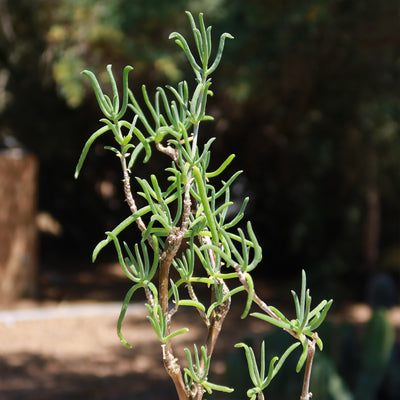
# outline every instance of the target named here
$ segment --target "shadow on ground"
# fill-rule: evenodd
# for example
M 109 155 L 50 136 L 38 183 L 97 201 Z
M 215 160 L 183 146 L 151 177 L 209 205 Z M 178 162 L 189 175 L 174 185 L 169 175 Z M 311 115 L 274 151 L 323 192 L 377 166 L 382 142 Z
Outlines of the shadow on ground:
M 80 399 L 103 400 L 124 400 L 131 399 L 154 400 L 170 398 L 174 398 L 174 393 L 168 381 L 159 377 L 155 380 L 147 373 L 118 373 L 118 365 L 103 365 L 98 368 L 100 372 L 96 373 L 96 360 L 76 359 L 72 361 L 62 360 L 52 357 L 29 353 L 19 353 L 0 361 L 0 371 L 2 382 L 0 394 L 0 400 L 36 399 L 41 400 L 63 400 Z M 89 368 L 94 369 L 92 373 L 86 372 Z

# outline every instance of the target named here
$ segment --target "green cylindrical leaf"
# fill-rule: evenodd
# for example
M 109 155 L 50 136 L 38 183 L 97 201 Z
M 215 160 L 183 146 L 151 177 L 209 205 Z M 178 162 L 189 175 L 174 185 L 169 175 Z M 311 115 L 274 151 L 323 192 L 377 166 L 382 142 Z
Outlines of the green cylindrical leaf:
M 124 68 L 123 75 L 123 99 L 121 109 L 117 116 L 116 115 L 116 120 L 118 120 L 122 118 L 126 111 L 128 103 L 128 95 L 129 91 L 128 84 L 128 75 L 131 70 L 134 68 L 128 65 Z
M 254 283 L 252 278 L 250 274 L 246 273 L 245 272 L 245 277 L 248 288 L 248 291 L 247 289 L 248 294 L 245 309 L 241 316 L 241 319 L 244 319 L 248 314 L 250 310 L 254 297 Z
M 89 78 L 90 81 L 94 90 L 96 98 L 98 102 L 100 108 L 103 113 L 107 118 L 112 119 L 113 117 L 113 111 L 109 104 L 107 102 L 99 84 L 96 77 L 91 71 L 85 70 L 81 72 L 81 73 Z
M 218 49 L 216 58 L 214 62 L 211 67 L 207 70 L 207 74 L 209 75 L 209 74 L 213 73 L 218 66 L 221 60 L 224 46 L 225 40 L 226 39 L 233 39 L 234 37 L 228 33 L 224 33 L 220 38 L 219 47 Z
M 257 313 L 252 313 L 250 315 L 263 320 L 281 328 L 286 329 L 290 329 L 290 325 L 289 324 L 285 322 L 271 317 L 265 314 Z
M 307 338 L 302 334 L 300 334 L 300 340 L 303 347 L 303 350 L 296 367 L 296 371 L 298 374 L 302 368 L 306 360 L 307 360 L 308 352 Z
M 106 125 L 106 126 L 103 127 L 99 129 L 94 133 L 92 134 L 85 144 L 79 159 L 74 175 L 75 179 L 77 179 L 88 152 L 91 146 L 95 140 L 103 134 L 110 130 L 110 127 Z
M 126 340 L 123 336 L 121 331 L 123 319 L 124 319 L 129 303 L 134 293 L 137 289 L 141 287 L 141 285 L 140 284 L 136 284 L 128 291 L 125 297 L 118 320 L 117 325 L 117 333 L 123 345 L 129 348 L 133 348 L 132 347 Z

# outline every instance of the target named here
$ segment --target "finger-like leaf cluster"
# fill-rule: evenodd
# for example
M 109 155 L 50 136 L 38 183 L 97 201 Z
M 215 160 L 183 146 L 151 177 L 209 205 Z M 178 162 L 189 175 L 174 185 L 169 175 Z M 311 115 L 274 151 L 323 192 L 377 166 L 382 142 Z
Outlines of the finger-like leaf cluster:
M 148 161 L 151 155 L 151 149 L 148 142 L 142 133 L 136 126 L 137 116 L 134 117 L 131 123 L 122 119 L 124 117 L 128 107 L 128 94 L 129 90 L 128 85 L 128 74 L 133 68 L 130 66 L 125 67 L 123 74 L 123 88 L 122 103 L 120 107 L 120 98 L 115 79 L 112 72 L 112 66 L 108 64 L 107 70 L 113 93 L 112 101 L 106 94 L 104 94 L 96 77 L 92 72 L 86 70 L 82 72 L 89 80 L 93 88 L 100 108 L 105 117 L 99 121 L 105 125 L 91 135 L 84 146 L 75 171 L 75 179 L 79 174 L 88 152 L 95 141 L 106 132 L 111 131 L 117 144 L 120 146 L 120 151 L 110 146 L 109 149 L 115 152 L 122 157 L 131 156 L 129 164 L 132 165 L 141 151 L 145 150 L 146 154 L 144 162 Z M 139 140 L 135 145 L 130 142 L 134 136 Z M 123 128 L 128 129 L 126 134 L 123 133 Z M 131 154 L 127 153 L 133 149 Z
M 210 365 L 211 356 L 207 355 L 206 347 L 202 346 L 201 349 L 201 358 L 196 345 L 194 345 L 194 361 L 191 353 L 189 349 L 186 348 L 184 349 L 186 354 L 188 363 L 188 367 L 184 369 L 185 374 L 184 377 L 186 386 L 190 388 L 194 382 L 195 383 L 201 385 L 210 395 L 214 389 L 215 390 L 229 393 L 233 391 L 233 389 L 226 386 L 219 385 L 212 383 L 208 381 L 208 377 Z
M 190 12 L 187 12 L 193 32 L 200 63 L 197 62 L 185 38 L 180 33 L 174 32 L 170 34 L 169 38 L 174 40 L 182 48 L 199 81 L 201 80 L 203 76 L 207 76 L 214 72 L 220 63 L 224 47 L 225 40 L 228 38 L 233 40 L 233 36 L 228 33 L 221 34 L 217 54 L 214 61 L 210 67 L 209 64 L 212 48 L 211 33 L 211 26 L 206 28 L 204 23 L 203 14 L 199 13 L 199 21 L 200 29 L 197 27 L 194 19 Z
M 186 333 L 190 330 L 187 328 L 179 329 L 169 334 L 167 330 L 168 320 L 167 322 L 168 316 L 162 312 L 161 307 L 158 303 L 155 307 L 152 307 L 148 304 L 146 304 L 149 314 L 148 318 L 153 328 L 157 335 L 159 340 L 162 344 L 166 343 L 174 337 L 184 333 Z
M 150 182 L 144 179 L 136 178 L 143 191 L 137 193 L 145 198 L 150 208 L 151 214 L 152 214 L 147 228 L 143 233 L 143 237 L 146 239 L 149 235 L 167 236 L 173 227 L 177 225 L 181 217 L 182 209 L 182 199 L 183 189 L 180 174 L 173 174 L 174 179 L 172 184 L 168 187 L 166 191 L 162 191 L 155 175 L 151 175 Z M 170 210 L 170 204 L 176 200 L 177 208 L 174 218 Z
M 107 232 L 108 237 L 113 241 L 118 255 L 119 262 L 126 276 L 135 283 L 127 293 L 124 300 L 117 325 L 117 332 L 123 344 L 128 347 L 130 346 L 122 335 L 121 330 L 122 323 L 133 294 L 140 288 L 151 291 L 151 292 L 156 300 L 158 296 L 157 289 L 152 281 L 157 269 L 159 257 L 159 247 L 157 238 L 153 235 L 153 260 L 151 263 L 146 244 L 143 240 L 140 244 L 140 249 L 138 244 L 135 245 L 134 252 L 131 251 L 126 243 L 123 244 L 127 253 L 127 257 L 124 257 L 118 238 L 111 232 Z
M 251 315 L 291 332 L 297 337 L 303 346 L 303 350 L 296 367 L 297 373 L 301 370 L 307 358 L 308 347 L 307 336 L 315 340 L 320 350 L 323 348 L 323 342 L 318 336 L 316 330 L 323 322 L 334 300 L 324 300 L 320 302 L 318 306 L 311 310 L 311 297 L 309 293 L 309 289 L 306 289 L 306 274 L 304 270 L 302 272 L 302 281 L 300 299 L 296 293 L 292 289 L 292 294 L 294 299 L 296 315 L 295 319 L 290 320 L 276 308 L 271 306 L 270 308 L 275 315 L 275 318 L 269 315 L 258 313 L 252 313 Z
M 276 356 L 270 360 L 268 371 L 266 370 L 265 349 L 265 343 L 263 340 L 261 348 L 260 368 L 258 367 L 255 355 L 253 349 L 244 343 L 239 343 L 234 346 L 244 348 L 248 366 L 249 373 L 254 387 L 247 391 L 247 395 L 251 400 L 255 400 L 271 382 L 281 368 L 287 358 L 292 352 L 296 348 L 300 345 L 298 342 L 291 345 L 280 358 Z

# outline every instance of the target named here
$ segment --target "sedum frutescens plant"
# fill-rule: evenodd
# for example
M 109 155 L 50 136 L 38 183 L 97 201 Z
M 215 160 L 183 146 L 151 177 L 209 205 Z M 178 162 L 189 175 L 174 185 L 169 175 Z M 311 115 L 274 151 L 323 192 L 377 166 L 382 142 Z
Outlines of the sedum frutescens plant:
M 224 182 L 217 179 L 231 163 L 235 155 L 231 155 L 214 171 L 209 170 L 213 137 L 201 149 L 198 140 L 201 122 L 214 119 L 206 113 L 208 97 L 212 95 L 210 77 L 220 63 L 226 39 L 232 39 L 231 34 L 225 33 L 220 37 L 216 55 L 212 57 L 211 27 L 206 27 L 201 13 L 198 27 L 191 13 L 187 12 L 193 33 L 197 55 L 193 54 L 186 39 L 180 34 L 175 32 L 169 36 L 182 48 L 194 72 L 196 85 L 192 93 L 184 80 L 175 87 L 158 88 L 152 100 L 143 84 L 141 102 L 128 86 L 128 74 L 133 69 L 129 65 L 123 70 L 122 91 L 120 96 L 110 64 L 107 69 L 112 89 L 112 97 L 104 94 L 94 74 L 88 70 L 83 72 L 90 80 L 104 118 L 100 120 L 103 124 L 86 142 L 76 169 L 75 178 L 78 176 L 89 149 L 95 140 L 105 133 L 112 133 L 116 147 L 105 147 L 116 155 L 121 165 L 125 198 L 130 210 L 129 216 L 110 232 L 106 232 L 107 237 L 97 245 L 93 253 L 93 261 L 106 245 L 113 243 L 120 263 L 126 275 L 133 283 L 125 297 L 117 326 L 118 334 L 123 344 L 130 347 L 121 332 L 121 326 L 128 306 L 134 293 L 140 289 L 144 289 L 149 320 L 160 341 L 164 365 L 174 384 L 180 400 L 201 400 L 206 392 L 218 391 L 231 392 L 232 388 L 215 384 L 209 381 L 210 363 L 221 328 L 230 308 L 232 296 L 240 292 L 248 294 L 242 318 L 247 316 L 253 303 L 257 304 L 262 312 L 250 314 L 281 328 L 294 337 L 295 341 L 280 358 L 272 358 L 267 369 L 263 343 L 259 367 L 252 349 L 240 342 L 237 346 L 244 348 L 253 385 L 248 392 L 249 399 L 263 399 L 263 392 L 295 348 L 301 346 L 302 350 L 297 366 L 299 372 L 305 363 L 304 381 L 301 400 L 310 399 L 309 380 L 316 343 L 322 350 L 322 342 L 315 331 L 324 319 L 332 301 L 324 301 L 312 310 L 304 272 L 300 299 L 294 291 L 296 318 L 290 320 L 276 308 L 268 305 L 256 295 L 251 273 L 262 259 L 262 252 L 250 222 L 246 226 L 246 231 L 236 227 L 243 217 L 248 198 L 244 200 L 239 212 L 232 217 L 230 190 L 232 184 L 242 171 L 237 172 Z M 187 360 L 183 364 L 176 358 L 171 339 L 187 332 L 187 328 L 172 330 L 172 319 L 181 306 L 192 307 L 200 316 L 208 331 L 201 347 L 184 348 Z M 154 148 L 170 158 L 169 166 L 165 168 L 166 178 L 163 182 L 153 174 L 148 180 L 136 176 L 134 185 L 138 189 L 133 192 L 131 175 L 137 162 L 146 162 L 151 158 Z M 135 223 L 141 232 L 141 241 L 133 246 L 120 242 L 119 234 Z M 210 302 L 206 305 L 198 296 L 200 284 L 210 291 Z M 137 196 L 144 198 L 145 205 L 139 208 L 136 204 Z

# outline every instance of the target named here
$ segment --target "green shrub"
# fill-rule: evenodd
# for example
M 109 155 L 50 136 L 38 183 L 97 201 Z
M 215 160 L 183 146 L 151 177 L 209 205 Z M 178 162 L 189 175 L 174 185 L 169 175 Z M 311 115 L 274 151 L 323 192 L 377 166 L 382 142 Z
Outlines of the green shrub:
M 263 392 L 281 368 L 289 355 L 299 345 L 302 350 L 296 366 L 297 373 L 306 365 L 301 400 L 310 399 L 309 381 L 316 344 L 322 350 L 322 342 L 315 331 L 323 321 L 332 303 L 325 300 L 312 310 L 310 293 L 306 288 L 306 278 L 303 270 L 301 295 L 292 292 L 295 303 L 296 318 L 290 320 L 276 308 L 268 305 L 256 295 L 251 273 L 262 260 L 262 252 L 250 222 L 246 226 L 246 232 L 237 225 L 243 218 L 248 199 L 244 199 L 241 207 L 235 213 L 230 193 L 230 187 L 242 171 L 235 172 L 225 180 L 217 180 L 231 164 L 235 155 L 230 155 L 217 169 L 210 170 L 212 138 L 201 148 L 199 144 L 200 124 L 214 119 L 207 112 L 207 100 L 212 94 L 210 77 L 220 63 L 226 39 L 234 39 L 228 32 L 221 35 L 215 56 L 212 56 L 211 27 L 205 27 L 203 15 L 199 14 L 199 27 L 188 11 L 189 21 L 193 32 L 196 55 L 182 35 L 175 32 L 169 36 L 181 47 L 193 70 L 196 86 L 192 92 L 185 80 L 174 87 L 158 88 L 152 100 L 143 84 L 141 101 L 128 87 L 128 76 L 133 67 L 124 67 L 121 96 L 110 64 L 107 69 L 112 89 L 112 97 L 104 94 L 94 74 L 89 71 L 82 72 L 90 80 L 104 118 L 100 120 L 103 124 L 86 142 L 76 169 L 77 178 L 91 145 L 102 135 L 111 133 L 116 146 L 105 146 L 119 158 L 122 170 L 125 198 L 131 214 L 116 227 L 97 245 L 93 253 L 93 261 L 107 244 L 113 243 L 121 266 L 133 285 L 126 295 L 118 322 L 118 334 L 123 344 L 130 347 L 120 330 L 129 302 L 137 290 L 144 289 L 148 318 L 160 341 L 165 368 L 174 383 L 180 400 L 202 399 L 204 394 L 215 391 L 232 392 L 232 388 L 215 384 L 209 380 L 210 363 L 221 328 L 230 308 L 232 296 L 240 292 L 248 294 L 242 318 L 247 316 L 253 303 L 258 305 L 262 312 L 251 315 L 284 329 L 295 339 L 279 357 L 274 356 L 267 366 L 263 344 L 259 367 L 252 349 L 243 342 L 236 345 L 244 348 L 252 386 L 247 392 L 249 399 L 263 399 Z M 172 321 L 179 307 L 190 307 L 199 314 L 208 331 L 202 346 L 184 349 L 187 360 L 185 367 L 176 357 L 171 339 L 187 333 L 187 328 L 172 330 Z M 146 163 L 152 156 L 154 148 L 171 159 L 165 168 L 166 178 L 164 182 L 153 173 L 148 180 L 137 176 L 133 184 L 130 175 L 138 162 Z M 125 242 L 121 244 L 119 235 L 136 223 L 143 239 L 132 247 Z M 198 295 L 200 285 L 210 291 L 210 303 L 203 302 Z M 138 208 L 138 197 L 145 203 Z

